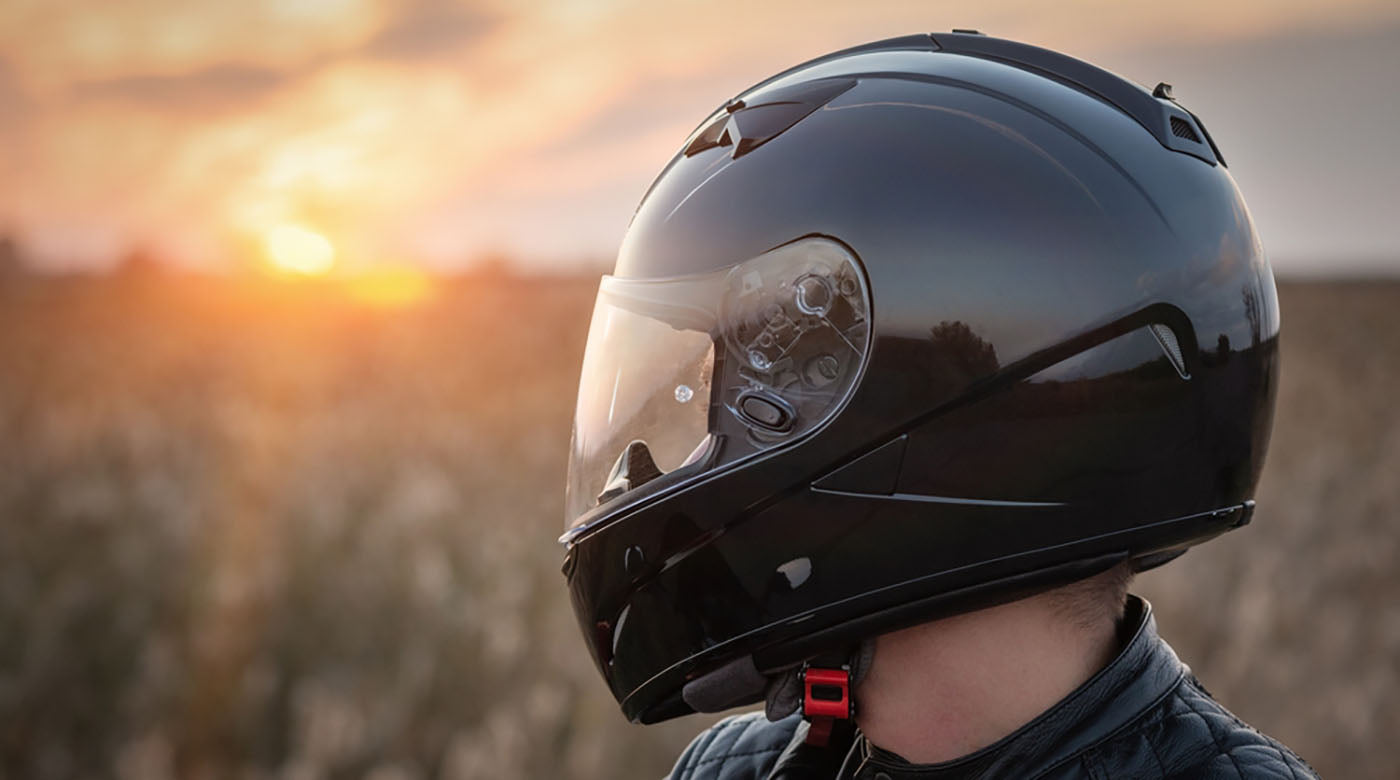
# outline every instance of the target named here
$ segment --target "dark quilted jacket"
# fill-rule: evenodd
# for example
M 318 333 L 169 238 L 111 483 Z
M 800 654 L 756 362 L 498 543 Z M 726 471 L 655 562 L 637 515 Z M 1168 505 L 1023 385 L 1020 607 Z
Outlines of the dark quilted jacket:
M 997 743 L 961 759 L 933 765 L 913 765 L 872 745 L 858 734 L 849 750 L 840 755 L 823 755 L 801 745 L 806 727 L 796 716 L 771 724 L 759 712 L 727 718 L 697 737 L 680 758 L 671 776 L 674 780 L 793 780 L 822 777 L 843 780 L 907 780 L 933 778 L 1037 778 L 1045 780 L 1131 778 L 1317 778 L 1309 766 L 1283 745 L 1253 729 L 1215 702 L 1157 633 L 1149 605 L 1135 597 L 1130 600 L 1126 625 L 1136 628 L 1119 656 L 1097 675 L 1045 713 Z

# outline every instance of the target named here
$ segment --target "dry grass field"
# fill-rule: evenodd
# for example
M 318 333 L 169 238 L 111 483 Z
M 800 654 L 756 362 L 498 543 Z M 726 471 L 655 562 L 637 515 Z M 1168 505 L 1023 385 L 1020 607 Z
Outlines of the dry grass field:
M 0 288 L 0 778 L 512 778 L 658 777 L 704 720 L 695 718 L 644 729 L 622 721 L 577 638 L 558 568 L 565 448 L 593 281 L 483 279 L 443 282 L 414 306 L 367 305 L 329 282 L 298 284 L 135 275 L 115 278 L 10 279 Z M 1327 776 L 1381 779 L 1400 775 L 1390 742 L 1400 728 L 1400 284 L 1284 284 L 1283 380 L 1273 446 L 1253 525 L 1144 577 L 1136 589 L 1155 601 L 1163 631 L 1218 697 L 1245 718 L 1289 743 Z

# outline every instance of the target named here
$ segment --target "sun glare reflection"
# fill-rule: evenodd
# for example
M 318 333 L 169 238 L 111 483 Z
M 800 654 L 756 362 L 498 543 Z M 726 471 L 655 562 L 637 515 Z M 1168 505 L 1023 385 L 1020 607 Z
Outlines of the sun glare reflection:
M 334 265 L 335 249 L 329 240 L 321 234 L 299 225 L 286 224 L 275 227 L 268 231 L 264 239 L 264 249 L 271 264 L 280 271 L 307 276 L 318 276 L 329 272 Z

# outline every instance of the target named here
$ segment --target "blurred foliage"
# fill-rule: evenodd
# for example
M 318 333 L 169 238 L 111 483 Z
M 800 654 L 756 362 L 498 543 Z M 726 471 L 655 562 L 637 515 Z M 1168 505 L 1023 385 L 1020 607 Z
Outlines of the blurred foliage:
M 148 270 L 105 278 L 9 278 L 0 289 L 0 777 L 418 778 L 659 776 L 707 718 L 643 728 L 625 724 L 583 650 L 559 572 L 563 480 L 572 401 L 595 281 L 562 279 L 526 281 L 499 274 L 438 282 L 427 299 L 395 307 L 357 303 L 332 282 L 186 278 Z M 1400 373 L 1400 286 L 1285 286 L 1284 378 L 1274 445 L 1254 524 L 1145 577 L 1139 589 L 1155 601 L 1167 636 L 1227 706 L 1292 745 L 1323 772 L 1393 778 L 1400 764 L 1379 742 L 1400 730 L 1395 658 L 1400 656 L 1396 516 L 1400 503 L 1400 415 L 1391 404 Z

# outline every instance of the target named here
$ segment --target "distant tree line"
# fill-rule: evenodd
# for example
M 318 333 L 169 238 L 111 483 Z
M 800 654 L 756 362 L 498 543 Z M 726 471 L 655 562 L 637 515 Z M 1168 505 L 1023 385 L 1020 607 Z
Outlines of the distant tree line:
M 91 273 L 129 279 L 153 278 L 189 270 L 145 245 L 135 244 L 123 253 L 104 271 L 97 269 L 82 269 L 66 266 L 60 269 L 48 268 L 26 251 L 21 241 L 12 234 L 0 232 L 0 283 L 50 272 L 65 275 L 74 272 L 85 276 Z M 468 259 L 458 267 L 434 267 L 429 271 L 438 276 L 482 283 L 500 283 L 560 277 L 594 277 L 611 270 L 611 263 L 590 258 L 582 260 L 571 269 L 563 268 L 553 271 L 535 271 L 523 268 L 516 258 L 500 251 L 485 251 Z M 234 272 L 252 270 L 256 264 L 227 268 Z

